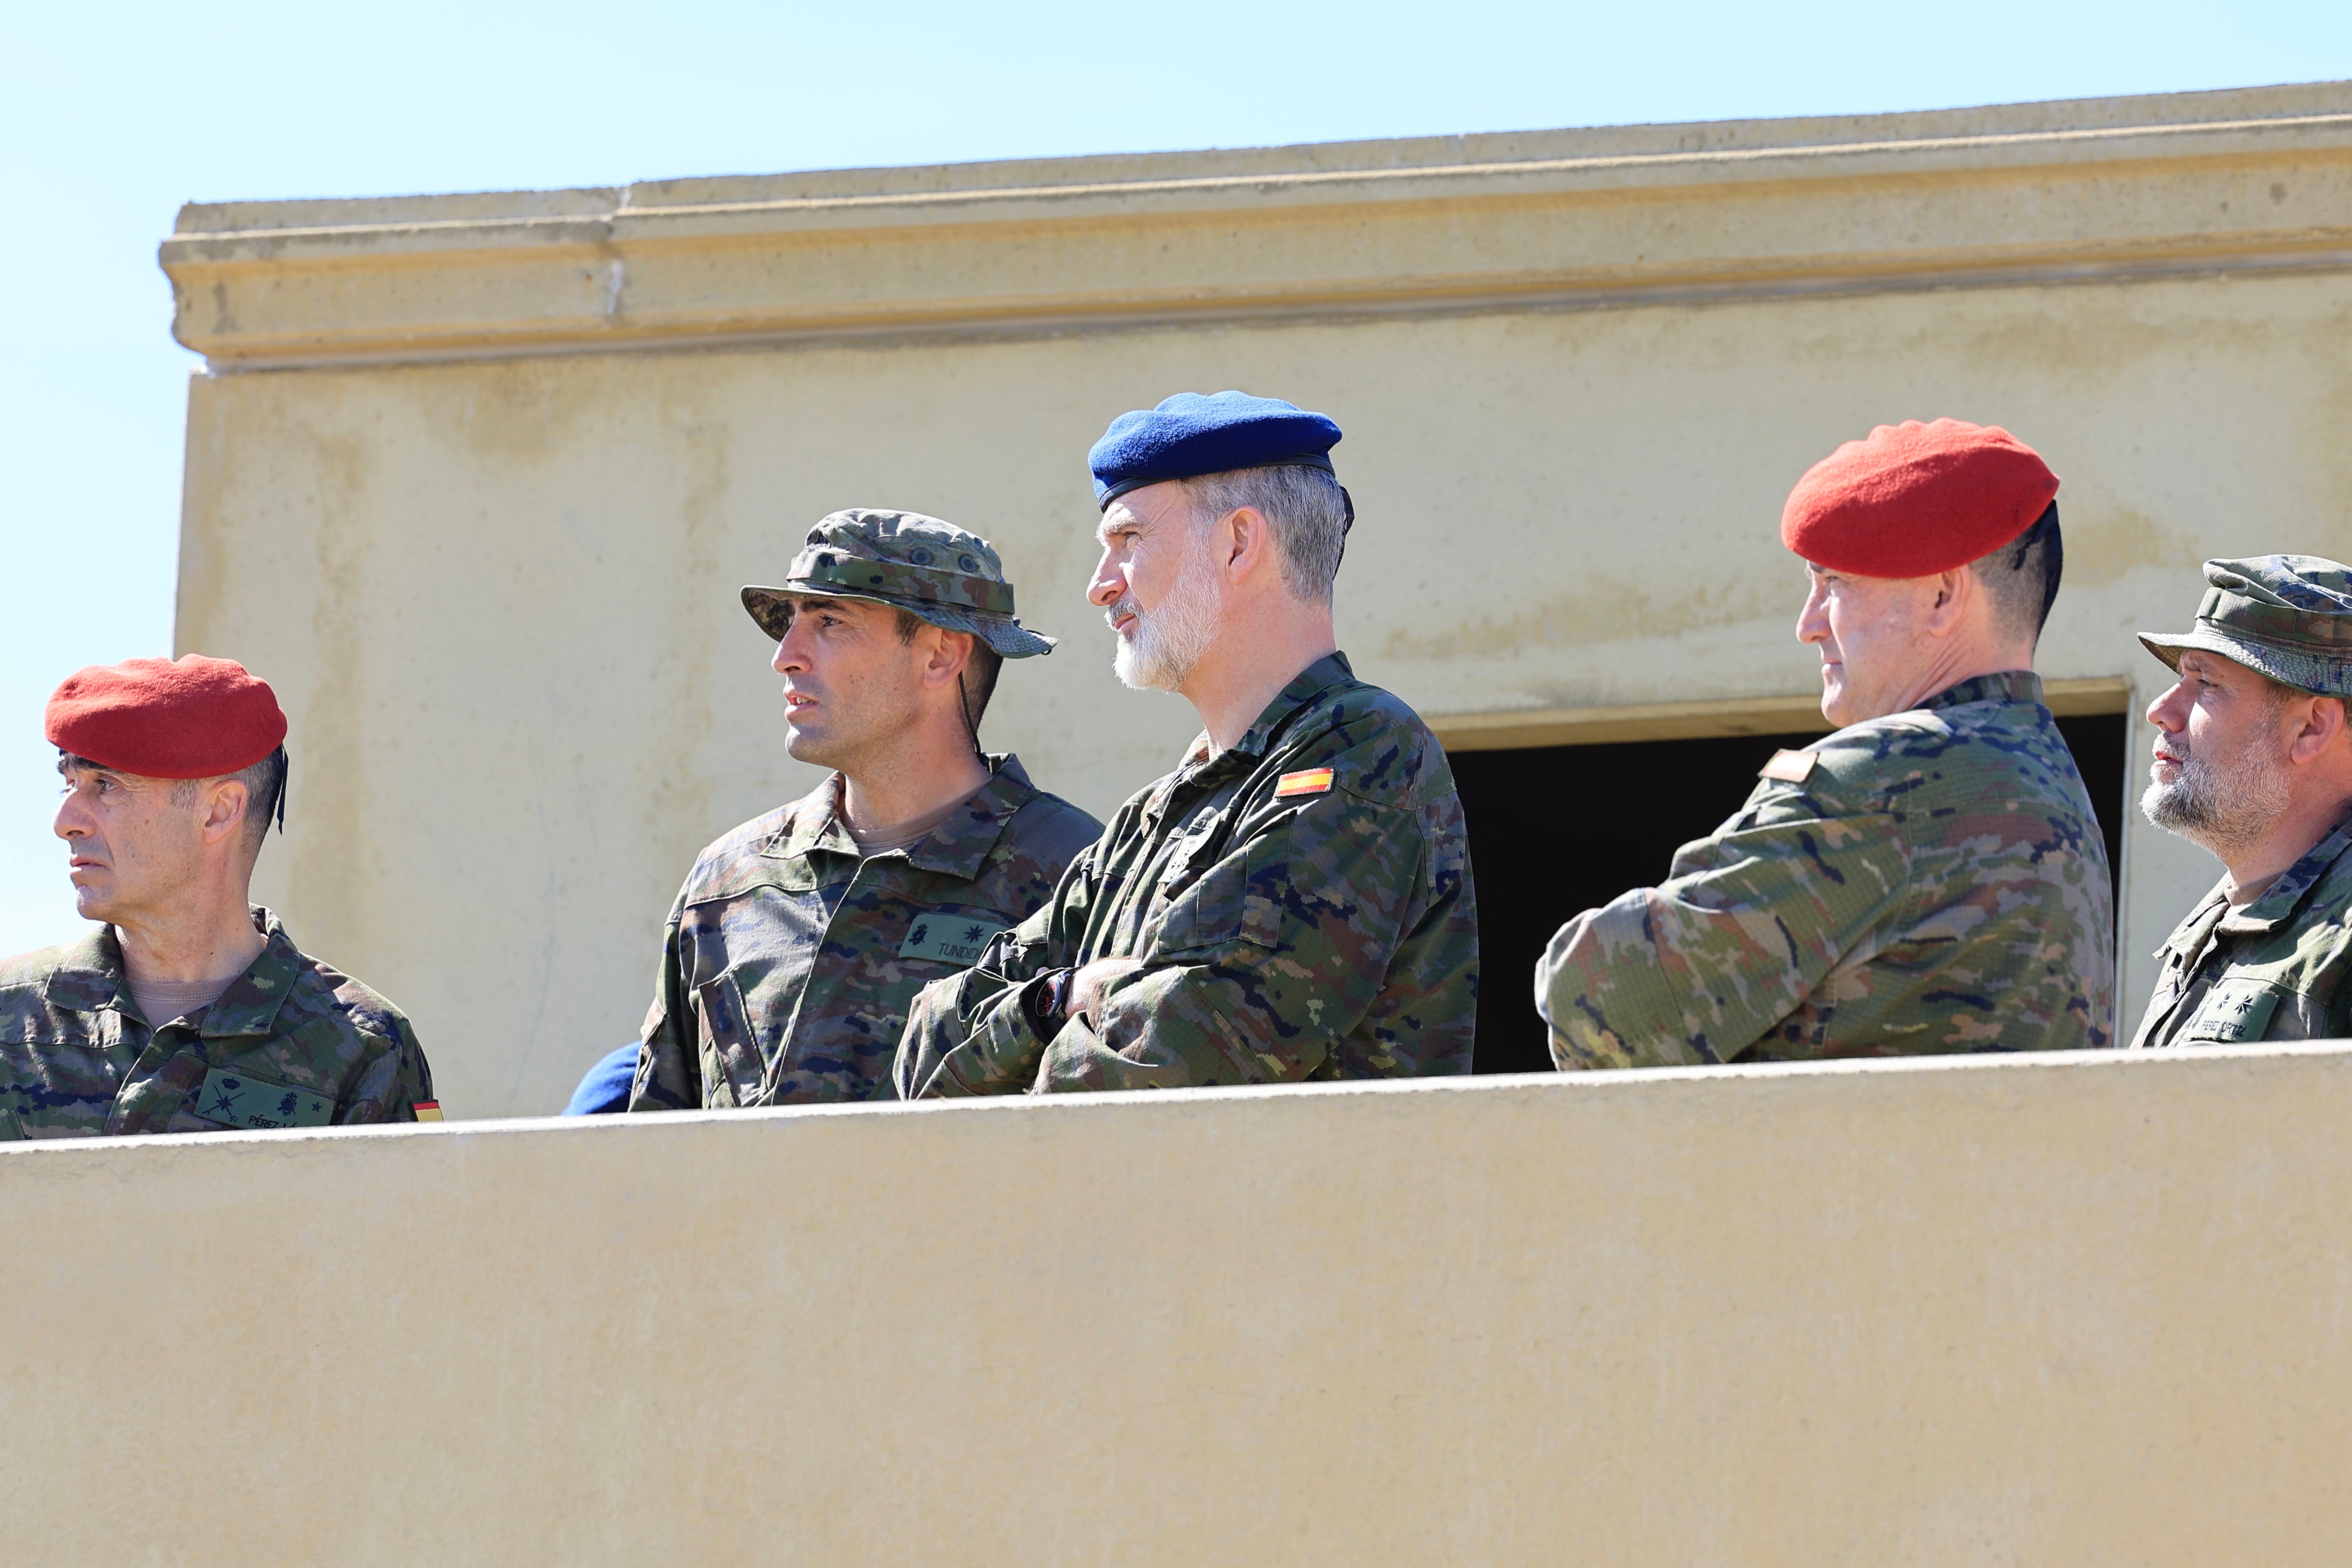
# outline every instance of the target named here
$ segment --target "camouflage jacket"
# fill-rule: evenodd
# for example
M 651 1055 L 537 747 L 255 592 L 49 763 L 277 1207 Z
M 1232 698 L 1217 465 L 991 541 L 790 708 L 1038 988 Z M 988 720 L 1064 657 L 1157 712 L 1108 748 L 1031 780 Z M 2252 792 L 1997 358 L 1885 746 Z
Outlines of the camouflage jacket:
M 1072 859 L 1101 831 L 1096 818 L 1033 785 L 1013 756 L 991 757 L 991 780 L 928 836 L 908 848 L 864 858 L 837 815 L 838 773 L 803 799 L 741 826 L 701 852 L 672 909 L 628 1110 L 635 1111 L 887 1098 L 888 1070 L 911 998 L 923 984 L 976 962 L 986 941 L 1042 905 Z
M 2157 953 L 2164 967 L 2132 1047 L 2142 1048 L 2199 1044 L 2337 1038 L 2352 1035 L 2352 816 L 2348 817 L 2243 910 L 2231 910 L 2224 881 L 2200 901 Z
M 1106 836 L 1074 865 L 1045 908 L 992 943 L 972 972 L 930 985 L 917 1001 L 895 1069 L 896 1090 L 905 1097 L 1161 1087 L 1468 1072 L 1471 1059 L 1478 961 L 1475 898 L 1461 805 L 1442 748 L 1413 712 L 1391 695 L 1356 680 L 1343 655 L 1332 654 L 1293 679 L 1233 749 L 1213 757 L 1202 735 L 1175 772 L 1126 802 Z M 1105 994 L 1098 1033 L 1081 1017 L 1062 1025 L 1049 1042 L 1034 1026 L 1034 989 L 1045 975 L 1105 956 L 1142 960 Z
M 1535 993 L 1561 1068 L 2111 1046 L 2115 973 L 2111 880 L 2103 838 L 2075 763 L 2029 671 L 1964 680 L 1914 710 L 1850 726 L 1768 764 L 1744 808 L 1709 837 L 1680 848 L 1662 886 L 1633 890 L 1562 927 L 1537 969 Z
M 431 1072 L 406 1017 L 372 989 L 297 950 L 276 916 L 257 906 L 255 922 L 268 940 L 261 954 L 209 1008 L 152 1027 L 140 1016 L 127 983 L 118 938 L 108 925 L 77 942 L 0 963 L 0 1140 L 296 1127 L 415 1121 L 415 1105 L 433 1103 Z

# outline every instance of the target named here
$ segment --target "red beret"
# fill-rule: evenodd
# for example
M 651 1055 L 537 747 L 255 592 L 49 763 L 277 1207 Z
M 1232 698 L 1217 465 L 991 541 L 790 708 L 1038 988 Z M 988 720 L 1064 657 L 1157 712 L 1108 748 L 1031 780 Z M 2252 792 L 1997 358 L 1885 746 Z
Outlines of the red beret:
M 1780 540 L 1789 550 L 1815 565 L 1857 575 L 1887 578 L 1922 577 L 1973 562 L 2018 537 L 2035 523 L 2053 500 L 2061 482 L 2036 453 L 2001 428 L 1943 419 L 1876 426 L 1865 440 L 1844 443 L 1804 475 L 1787 500 Z
M 237 772 L 270 755 L 283 742 L 289 726 L 270 688 L 236 661 L 190 654 L 175 661 L 140 658 L 111 666 L 86 668 L 66 679 L 50 698 L 44 718 L 47 738 L 62 751 L 126 773 L 162 778 L 207 778 Z

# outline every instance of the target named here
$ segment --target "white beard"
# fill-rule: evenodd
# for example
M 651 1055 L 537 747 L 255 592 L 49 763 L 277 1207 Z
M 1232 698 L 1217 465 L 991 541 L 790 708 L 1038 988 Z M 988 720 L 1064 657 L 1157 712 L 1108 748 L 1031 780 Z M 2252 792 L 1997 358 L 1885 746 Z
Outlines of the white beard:
M 2226 860 L 2231 853 L 2256 843 L 2290 804 L 2291 789 L 2287 771 L 2277 752 L 2275 733 L 2268 728 L 2250 739 L 2238 755 L 2219 761 L 2190 752 L 2180 763 L 2179 775 L 2168 784 L 2151 782 L 2139 802 L 2144 815 L 2153 825 L 2182 837 Z
M 1146 615 L 1132 598 L 1123 599 L 1110 609 L 1112 618 L 1131 612 L 1136 617 L 1129 634 L 1119 637 L 1114 659 L 1114 674 L 1130 689 L 1177 691 L 1214 641 L 1220 617 L 1218 594 L 1202 560 L 1206 552 L 1195 547 L 1177 581 L 1160 605 Z

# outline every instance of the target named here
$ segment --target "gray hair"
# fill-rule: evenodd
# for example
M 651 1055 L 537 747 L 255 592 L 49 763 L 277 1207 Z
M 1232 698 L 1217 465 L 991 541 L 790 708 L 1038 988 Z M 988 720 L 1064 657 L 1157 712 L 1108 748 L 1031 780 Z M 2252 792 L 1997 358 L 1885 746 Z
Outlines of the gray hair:
M 2064 554 L 2054 500 L 2026 532 L 1969 564 L 1986 589 L 1997 624 L 2006 635 L 2036 645 L 2059 588 Z
M 281 745 L 268 756 L 236 773 L 218 776 L 241 783 L 247 789 L 247 808 L 243 826 L 245 844 L 249 852 L 257 856 L 282 796 L 287 782 L 288 765 L 285 749 Z M 174 781 L 171 795 L 174 806 L 193 805 L 204 784 L 215 781 L 190 779 Z
M 1268 520 L 1280 551 L 1284 579 L 1292 595 L 1303 602 L 1329 605 L 1344 544 L 1348 508 L 1340 487 L 1332 473 L 1310 467 L 1291 465 L 1236 469 L 1181 480 L 1192 500 L 1198 521 L 1206 524 L 1244 507 L 1254 508 Z

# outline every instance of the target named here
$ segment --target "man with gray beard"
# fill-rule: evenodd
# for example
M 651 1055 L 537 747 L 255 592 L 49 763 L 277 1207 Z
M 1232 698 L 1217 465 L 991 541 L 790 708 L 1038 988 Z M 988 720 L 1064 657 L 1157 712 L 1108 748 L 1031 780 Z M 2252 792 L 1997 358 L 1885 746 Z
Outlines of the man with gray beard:
M 901 1098 L 1216 1085 L 1468 1072 L 1471 1065 L 1478 937 L 1463 811 L 1442 747 L 1410 707 L 1357 679 L 1335 643 L 1331 591 L 1353 509 L 1328 455 L 1341 435 L 1332 420 L 1276 400 L 1228 393 L 1178 395 L 1116 420 L 1092 451 L 1102 553 L 1089 594 L 1118 639 L 1113 668 L 1129 687 L 1172 691 L 1191 701 L 1205 726 L 1175 771 L 1127 801 L 1102 838 L 1073 862 L 1047 905 L 987 946 L 974 970 L 928 986 L 911 1007 L 892 1077 Z
M 2312 555 L 2205 562 L 2207 588 L 2192 632 L 2140 637 L 2180 679 L 2147 710 L 2160 732 L 2141 807 L 2149 821 L 2205 847 L 2224 864 L 2224 877 L 2174 931 L 2158 954 L 2164 968 L 2132 1047 L 2338 1037 L 2352 1033 L 2352 734 L 2345 700 L 2352 695 L 2352 568 Z

